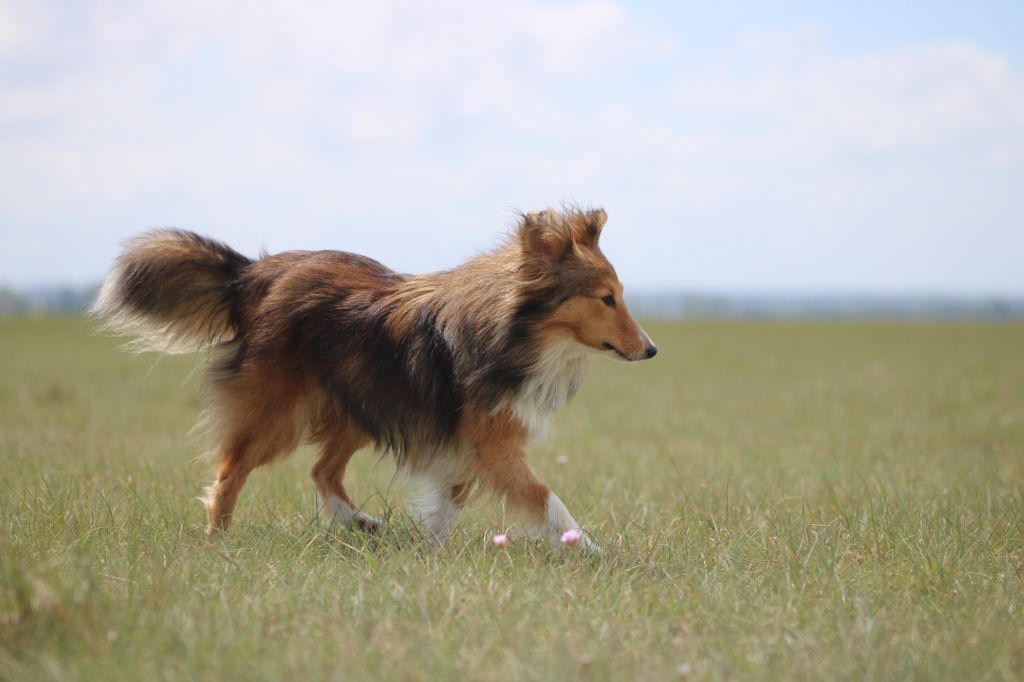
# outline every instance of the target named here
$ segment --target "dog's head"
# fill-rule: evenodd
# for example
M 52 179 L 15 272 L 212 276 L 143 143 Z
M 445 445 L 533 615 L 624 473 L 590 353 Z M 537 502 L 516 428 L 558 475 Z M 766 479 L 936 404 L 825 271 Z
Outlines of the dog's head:
M 527 286 L 545 298 L 554 309 L 542 324 L 545 335 L 571 339 L 595 351 L 628 361 L 648 359 L 657 354 L 656 346 L 630 313 L 623 298 L 623 287 L 613 267 L 601 251 L 598 242 L 607 219 L 607 213 L 602 209 L 585 211 L 574 209 L 559 211 L 549 209 L 526 214 L 516 233 L 523 258 L 522 268 Z

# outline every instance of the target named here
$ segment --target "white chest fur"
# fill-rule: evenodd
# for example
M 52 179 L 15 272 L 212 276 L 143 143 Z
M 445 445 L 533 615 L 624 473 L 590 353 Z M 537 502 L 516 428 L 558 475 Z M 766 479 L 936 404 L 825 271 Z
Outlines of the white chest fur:
M 518 393 L 504 407 L 511 410 L 529 431 L 531 440 L 542 438 L 546 435 L 551 415 L 567 403 L 579 389 L 586 375 L 589 361 L 589 349 L 573 341 L 565 340 L 547 347 L 541 355 Z

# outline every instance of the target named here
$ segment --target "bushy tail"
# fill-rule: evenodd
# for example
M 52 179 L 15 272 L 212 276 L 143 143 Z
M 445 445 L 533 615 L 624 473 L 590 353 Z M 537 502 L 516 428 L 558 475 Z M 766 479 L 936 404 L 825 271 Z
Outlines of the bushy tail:
M 155 350 L 168 353 L 182 353 L 194 351 L 210 343 L 232 337 L 237 330 L 238 292 L 237 282 L 241 273 L 252 261 L 225 245 L 191 232 L 169 229 L 162 229 L 146 233 L 129 241 L 103 284 L 91 309 L 93 315 L 105 321 L 104 328 L 113 333 L 138 337 L 129 346 L 136 350 Z

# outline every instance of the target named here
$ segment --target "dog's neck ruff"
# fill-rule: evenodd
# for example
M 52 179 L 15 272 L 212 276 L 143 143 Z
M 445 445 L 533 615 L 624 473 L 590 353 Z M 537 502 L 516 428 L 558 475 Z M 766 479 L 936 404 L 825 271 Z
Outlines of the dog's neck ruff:
M 551 415 L 566 404 L 577 392 L 585 377 L 589 362 L 589 349 L 572 340 L 564 340 L 551 345 L 543 351 L 519 390 L 499 407 L 510 410 L 529 432 L 531 441 L 542 438 L 546 435 Z

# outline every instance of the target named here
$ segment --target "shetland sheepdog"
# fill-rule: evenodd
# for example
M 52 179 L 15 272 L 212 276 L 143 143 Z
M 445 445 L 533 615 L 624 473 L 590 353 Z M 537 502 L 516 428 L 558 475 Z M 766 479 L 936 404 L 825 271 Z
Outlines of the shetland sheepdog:
M 381 522 L 356 508 L 342 483 L 347 463 L 354 453 L 369 444 L 394 456 L 399 466 L 424 482 L 430 494 L 414 510 L 431 539 L 444 543 L 474 490 L 491 491 L 524 517 L 531 531 L 557 545 L 563 532 L 580 529 L 563 503 L 530 469 L 525 450 L 529 441 L 545 431 L 550 416 L 578 391 L 593 354 L 634 362 L 655 356 L 655 345 L 627 309 L 616 272 L 597 244 L 607 219 L 606 211 L 569 208 L 524 214 L 502 245 L 451 270 L 422 275 L 402 275 L 367 257 L 338 251 L 295 251 L 249 259 L 225 245 L 191 232 L 169 229 L 150 231 L 128 242 L 102 286 L 92 309 L 110 332 L 133 336 L 135 349 L 179 353 L 209 349 L 209 363 L 203 382 L 204 418 L 218 461 L 215 479 L 205 492 L 209 534 L 227 530 L 240 491 L 252 470 L 290 453 L 304 440 L 320 447 L 313 473 L 322 519 L 375 532 Z M 600 550 L 584 532 L 577 545 L 592 553 Z

